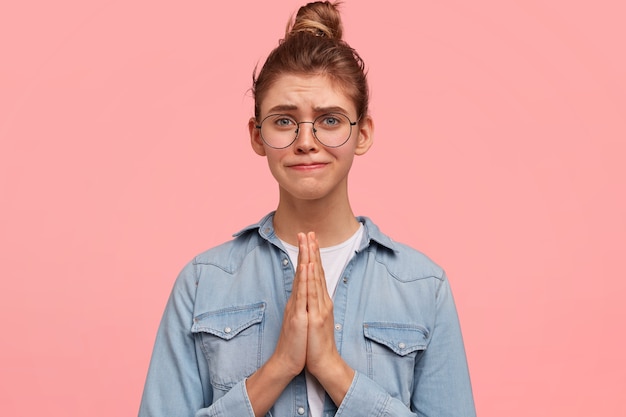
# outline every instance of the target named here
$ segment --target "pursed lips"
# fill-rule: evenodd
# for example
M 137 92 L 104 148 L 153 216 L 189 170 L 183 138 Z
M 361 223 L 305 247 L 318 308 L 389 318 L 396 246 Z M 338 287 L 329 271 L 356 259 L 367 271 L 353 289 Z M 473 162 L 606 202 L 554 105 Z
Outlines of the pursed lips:
M 287 167 L 289 168 L 301 170 L 310 170 L 322 168 L 328 164 L 324 162 L 302 162 L 304 163 L 288 164 Z

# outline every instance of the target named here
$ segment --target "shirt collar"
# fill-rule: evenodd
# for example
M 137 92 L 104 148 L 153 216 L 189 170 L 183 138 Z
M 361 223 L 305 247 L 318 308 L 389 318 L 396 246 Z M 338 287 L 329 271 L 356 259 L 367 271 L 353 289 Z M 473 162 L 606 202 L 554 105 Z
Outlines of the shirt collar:
M 380 245 L 385 247 L 395 252 L 398 250 L 395 243 L 386 235 L 382 233 L 379 229 L 368 217 L 358 216 L 357 220 L 363 224 L 365 229 L 364 231 L 363 240 L 358 250 L 361 251 L 368 247 L 371 241 L 373 241 Z M 261 237 L 271 242 L 277 241 L 273 226 L 273 217 L 275 212 L 270 212 L 258 222 L 248 226 L 233 235 L 233 237 L 238 237 L 250 231 L 257 230 Z

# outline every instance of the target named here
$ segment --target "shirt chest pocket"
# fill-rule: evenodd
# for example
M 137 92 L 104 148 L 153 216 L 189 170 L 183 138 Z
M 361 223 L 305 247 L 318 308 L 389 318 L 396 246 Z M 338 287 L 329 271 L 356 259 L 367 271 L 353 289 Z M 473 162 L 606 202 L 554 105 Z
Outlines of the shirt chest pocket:
M 211 383 L 216 389 L 229 390 L 233 386 L 256 371 L 261 365 L 261 352 L 265 303 L 261 302 L 252 305 L 236 306 L 201 314 L 194 318 L 194 322 L 191 330 L 200 346 L 208 365 Z
M 410 324 L 379 322 L 366 322 L 363 326 L 367 355 L 369 377 L 385 387 L 391 395 L 402 400 L 408 404 L 413 384 L 414 372 L 414 366 L 423 351 L 427 348 L 429 340 L 429 333 L 426 327 L 415 324 Z

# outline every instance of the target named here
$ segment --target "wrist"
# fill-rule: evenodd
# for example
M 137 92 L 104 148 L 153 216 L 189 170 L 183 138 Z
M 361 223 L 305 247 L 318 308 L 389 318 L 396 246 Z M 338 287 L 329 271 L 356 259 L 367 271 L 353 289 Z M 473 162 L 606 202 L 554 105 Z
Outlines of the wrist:
M 339 407 L 352 384 L 354 378 L 355 372 L 339 355 L 337 359 L 326 365 L 319 368 L 323 370 L 315 373 L 310 371 L 317 379 L 331 398 L 335 404 Z
M 284 378 L 290 381 L 302 372 L 304 366 L 296 366 L 292 365 L 288 359 L 279 354 L 275 352 L 268 360 L 264 366 L 270 368 L 273 374 L 280 378 Z

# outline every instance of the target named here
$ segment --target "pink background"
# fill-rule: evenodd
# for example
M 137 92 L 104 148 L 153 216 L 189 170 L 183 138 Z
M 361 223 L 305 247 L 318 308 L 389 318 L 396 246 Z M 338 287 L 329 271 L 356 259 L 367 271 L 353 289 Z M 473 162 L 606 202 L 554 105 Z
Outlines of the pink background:
M 346 37 L 369 65 L 376 144 L 368 154 L 356 160 L 350 185 L 355 212 L 370 216 L 389 234 L 424 251 L 449 271 L 462 322 L 479 416 L 626 416 L 625 266 L 626 234 L 626 77 L 624 7 L 620 1 L 348 1 L 344 6 Z M 276 206 L 276 188 L 264 162 L 249 149 L 246 123 L 253 110 L 249 89 L 253 67 L 276 45 L 288 17 L 303 2 L 291 0 L 234 2 L 76 1 L 5 1 L 0 12 L 0 329 L 0 414 L 8 416 L 135 416 L 156 330 L 171 285 L 181 267 L 196 253 L 223 241 Z

